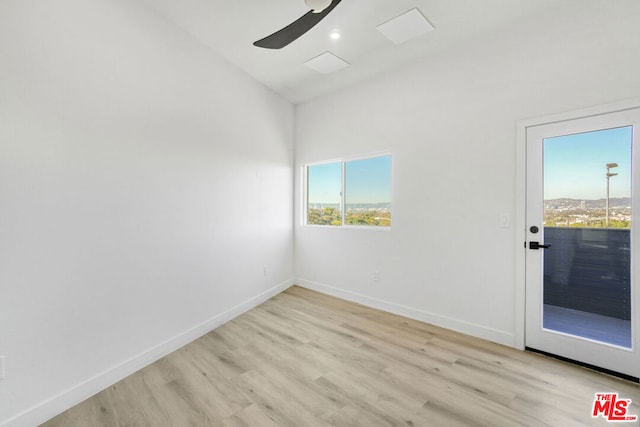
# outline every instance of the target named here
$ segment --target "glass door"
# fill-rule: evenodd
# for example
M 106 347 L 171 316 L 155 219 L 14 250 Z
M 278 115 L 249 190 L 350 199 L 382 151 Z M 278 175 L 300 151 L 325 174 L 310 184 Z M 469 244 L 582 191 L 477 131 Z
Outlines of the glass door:
M 634 279 L 634 222 L 636 207 L 633 194 L 635 179 L 633 175 L 634 155 L 634 135 L 640 115 L 639 109 L 620 112 L 527 128 L 527 170 L 526 343 L 528 347 L 565 357 L 637 378 L 640 374 L 640 360 L 637 352 Z

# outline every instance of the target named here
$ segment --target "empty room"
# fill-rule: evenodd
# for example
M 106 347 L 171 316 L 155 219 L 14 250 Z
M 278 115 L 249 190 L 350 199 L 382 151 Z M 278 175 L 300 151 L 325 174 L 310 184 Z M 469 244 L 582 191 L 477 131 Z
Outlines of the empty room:
M 0 427 L 68 426 L 526 426 L 638 425 L 640 413 L 640 226 L 640 139 L 640 1 L 631 0 L 0 0 Z

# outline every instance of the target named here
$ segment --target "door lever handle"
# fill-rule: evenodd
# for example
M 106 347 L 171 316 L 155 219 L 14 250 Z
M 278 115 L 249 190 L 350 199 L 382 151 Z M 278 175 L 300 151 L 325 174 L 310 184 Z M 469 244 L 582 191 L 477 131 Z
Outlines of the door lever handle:
M 535 250 L 542 249 L 546 249 L 551 247 L 551 244 L 540 244 L 539 242 L 535 241 L 530 241 L 529 244 L 529 249 Z

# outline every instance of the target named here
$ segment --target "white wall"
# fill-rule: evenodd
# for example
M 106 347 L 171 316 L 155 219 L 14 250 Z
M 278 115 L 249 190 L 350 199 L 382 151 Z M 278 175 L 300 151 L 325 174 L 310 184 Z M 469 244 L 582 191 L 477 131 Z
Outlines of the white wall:
M 33 425 L 211 328 L 290 284 L 293 273 L 292 199 L 293 107 L 140 4 L 126 0 L 4 0 L 0 2 L 0 354 L 6 357 L 6 378 L 0 382 L 0 425 Z
M 423 60 L 420 64 L 298 107 L 296 127 L 296 207 L 302 206 L 301 167 L 305 163 L 390 149 L 393 154 L 393 225 L 390 232 L 303 227 L 298 208 L 295 233 L 297 282 L 303 285 L 509 345 L 517 345 L 516 326 L 525 320 L 516 318 L 515 271 L 516 232 L 513 226 L 516 200 L 516 133 L 518 120 L 640 96 L 640 82 L 637 71 L 640 66 L 640 4 L 637 0 L 601 1 L 560 1 L 551 15 L 524 22 L 514 22 L 512 27 L 441 55 Z M 511 215 L 511 228 L 499 228 L 500 213 Z M 371 281 L 373 270 L 380 270 L 380 282 Z
M 293 263 L 292 196 L 293 108 L 144 6 L 125 0 L 4 0 L 0 2 L 0 355 L 6 356 L 6 378 L 0 382 L 0 425 L 33 425 L 289 285 Z M 637 70 L 640 63 L 640 3 L 635 0 L 560 1 L 554 14 L 542 20 L 514 24 L 513 28 L 376 80 L 297 108 L 296 173 L 303 163 L 390 149 L 394 156 L 394 225 L 390 232 L 295 227 L 295 264 L 298 283 L 508 344 L 515 343 L 514 246 L 516 230 L 498 228 L 499 213 L 514 214 L 516 120 L 640 96 Z M 299 175 L 296 179 L 295 212 L 302 202 Z M 381 271 L 381 282 L 371 281 L 373 270 Z

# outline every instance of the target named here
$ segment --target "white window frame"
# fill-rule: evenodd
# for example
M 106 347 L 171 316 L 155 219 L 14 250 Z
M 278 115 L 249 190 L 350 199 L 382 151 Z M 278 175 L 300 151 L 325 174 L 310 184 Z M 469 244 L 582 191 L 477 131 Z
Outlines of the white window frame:
M 382 151 L 364 155 L 352 156 L 327 160 L 306 163 L 301 166 L 302 182 L 302 226 L 316 228 L 370 230 L 389 231 L 392 226 L 351 225 L 345 223 L 346 217 L 346 205 L 345 201 L 346 185 L 346 164 L 350 162 L 388 156 L 392 157 L 391 158 L 391 212 L 393 212 L 393 177 L 394 173 L 393 158 L 393 154 L 389 151 Z M 334 225 L 312 224 L 308 224 L 308 168 L 320 165 L 331 164 L 334 163 L 341 163 L 341 185 L 340 202 L 341 220 L 342 224 L 340 226 Z M 392 217 L 392 225 L 393 223 L 393 215 Z

